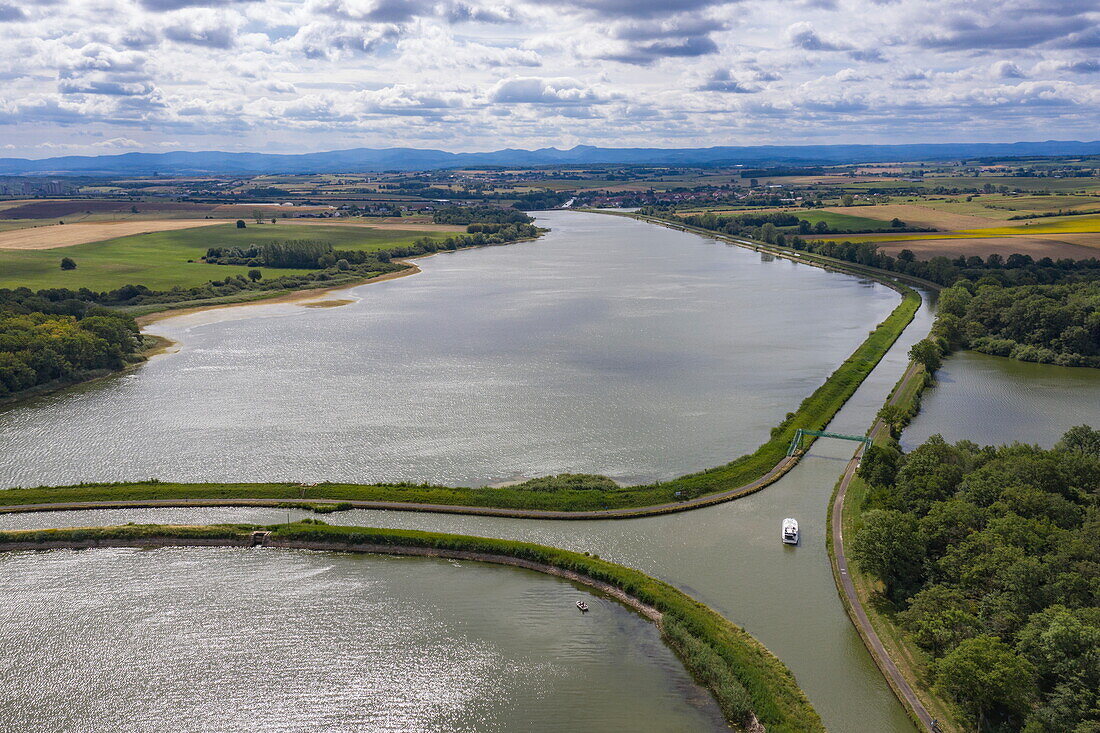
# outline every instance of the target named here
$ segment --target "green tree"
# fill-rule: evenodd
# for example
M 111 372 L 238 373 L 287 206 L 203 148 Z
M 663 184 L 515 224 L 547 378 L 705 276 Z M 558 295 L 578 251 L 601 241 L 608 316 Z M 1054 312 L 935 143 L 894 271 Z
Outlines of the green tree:
M 946 288 L 941 291 L 937 300 L 937 309 L 938 313 L 948 313 L 960 317 L 965 316 L 967 309 L 973 297 L 969 291 L 964 287 L 960 285 Z
M 897 511 L 876 509 L 864 513 L 863 524 L 852 540 L 851 554 L 862 570 L 872 575 L 884 584 L 885 596 L 898 601 L 907 590 L 919 584 L 924 554 L 924 548 L 917 530 L 917 522 L 914 516 Z
M 1061 605 L 1054 605 L 1030 616 L 1027 623 L 1017 635 L 1016 649 L 1040 671 L 1041 677 L 1050 689 L 1062 683 L 1075 683 L 1091 689 L 1100 689 L 1100 609 L 1080 609 L 1073 611 Z
M 904 427 L 909 416 L 903 408 L 897 405 L 889 404 L 885 404 L 878 412 L 877 417 L 886 425 L 889 430 L 891 435 L 896 437 Z
M 854 196 L 851 194 L 843 194 L 841 198 L 842 204 L 843 206 L 848 207 L 852 206 L 854 202 Z
M 1019 718 L 1029 710 L 1036 694 L 1034 666 L 997 638 L 985 635 L 961 641 L 956 648 L 933 665 L 935 691 L 954 701 L 979 732 L 984 729 L 988 718 Z
M 63 257 L 60 263 L 61 270 L 71 270 L 76 269 L 77 266 L 74 260 L 68 257 Z
M 4 351 L 0 351 L 0 395 L 10 393 L 18 392 L 33 386 L 36 382 L 37 376 L 34 370 L 14 354 Z
M 1075 451 L 1088 455 L 1100 457 L 1100 430 L 1096 430 L 1087 425 L 1081 425 L 1070 428 L 1056 445 L 1057 450 Z
M 858 475 L 865 481 L 873 486 L 879 487 L 892 485 L 895 479 L 899 454 L 897 450 L 875 444 L 871 446 L 865 451 L 861 460 Z
M 761 238 L 768 243 L 775 243 L 777 231 L 775 224 L 768 222 L 761 226 Z
M 933 373 L 941 367 L 942 363 L 942 352 L 939 345 L 927 338 L 925 338 L 913 345 L 910 350 L 909 355 L 911 359 L 923 365 L 929 374 Z
M 931 652 L 934 657 L 939 657 L 952 649 L 965 639 L 975 637 L 982 632 L 981 622 L 974 613 L 970 603 L 959 590 L 940 585 L 932 585 L 918 593 L 910 599 L 908 608 L 896 615 L 902 626 L 911 632 L 918 645 Z
M 337 269 L 343 271 L 349 270 L 351 266 L 348 260 L 341 258 L 335 262 Z
M 236 228 L 241 229 L 242 229 L 246 228 L 246 223 L 242 220 L 238 219 L 236 222 Z
M 256 282 L 262 279 L 263 275 L 260 269 L 250 269 L 248 272 L 248 277 L 252 282 Z

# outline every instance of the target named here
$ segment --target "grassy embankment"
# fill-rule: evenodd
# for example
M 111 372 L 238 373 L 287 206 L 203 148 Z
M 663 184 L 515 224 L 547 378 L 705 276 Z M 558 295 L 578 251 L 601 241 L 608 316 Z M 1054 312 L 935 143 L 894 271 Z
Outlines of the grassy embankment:
M 310 270 L 208 264 L 199 261 L 211 246 L 246 246 L 289 240 L 310 240 L 330 242 L 335 249 L 374 251 L 409 245 L 420 237 L 440 237 L 440 232 L 323 225 L 257 224 L 250 222 L 244 230 L 232 224 L 143 234 L 49 250 L 0 250 L 0 288 L 28 287 L 33 290 L 48 288 L 89 289 L 97 292 L 111 290 L 130 284 L 140 284 L 154 290 L 200 286 L 212 281 L 238 275 L 246 276 L 250 269 L 259 269 L 268 278 L 286 275 L 305 275 Z M 78 264 L 75 270 L 60 270 L 61 257 L 70 257 Z
M 904 295 L 901 303 L 814 393 L 772 431 L 769 439 L 754 452 L 729 463 L 658 484 L 619 488 L 602 476 L 563 480 L 537 479 L 507 488 L 465 488 L 423 484 L 357 484 L 325 483 L 309 486 L 287 483 L 240 484 L 143 482 L 12 489 L 0 492 L 0 507 L 25 504 L 109 501 L 214 500 L 272 499 L 303 503 L 322 501 L 391 501 L 467 507 L 492 507 L 513 510 L 588 511 L 608 509 L 639 508 L 638 514 L 646 513 L 644 507 L 678 502 L 736 489 L 762 477 L 783 460 L 797 428 L 823 429 L 882 358 L 915 315 L 921 301 L 919 295 L 907 287 L 894 284 Z
M 953 709 L 948 703 L 932 692 L 928 684 L 930 657 L 910 640 L 908 633 L 896 623 L 892 606 L 880 596 L 880 584 L 874 578 L 863 572 L 855 562 L 849 562 L 848 569 L 858 597 L 875 631 L 890 657 L 932 716 L 938 719 L 943 733 L 963 733 L 965 729 L 954 720 Z M 896 398 L 895 405 L 899 408 L 903 426 L 918 413 L 923 390 L 932 384 L 932 379 L 919 364 L 916 377 L 906 382 L 903 377 L 887 399 L 887 404 Z M 845 539 L 855 537 L 862 525 L 863 509 L 870 487 L 857 473 L 852 479 L 846 492 L 842 509 L 842 528 Z M 889 429 L 883 429 L 875 438 L 876 445 L 884 446 L 893 441 Z M 831 527 L 827 534 L 827 547 L 836 578 L 834 548 Z M 839 596 L 850 614 L 849 602 L 841 589 Z M 838 480 L 833 497 L 841 484 Z
M 354 545 L 371 545 L 386 548 L 424 548 L 444 555 L 449 551 L 485 555 L 476 559 L 492 562 L 496 558 L 513 558 L 574 573 L 613 587 L 662 613 L 658 628 L 694 678 L 713 692 L 727 720 L 742 727 L 758 719 L 769 733 L 808 733 L 825 729 L 789 670 L 759 642 L 719 614 L 666 583 L 629 568 L 587 555 L 536 544 L 477 537 L 412 531 L 297 523 L 267 527 L 245 525 L 179 526 L 150 525 L 0 532 L 0 545 L 23 542 L 64 544 L 166 540 L 207 541 L 247 544 L 252 530 L 270 529 L 269 544 L 311 543 L 322 549 L 354 549 Z

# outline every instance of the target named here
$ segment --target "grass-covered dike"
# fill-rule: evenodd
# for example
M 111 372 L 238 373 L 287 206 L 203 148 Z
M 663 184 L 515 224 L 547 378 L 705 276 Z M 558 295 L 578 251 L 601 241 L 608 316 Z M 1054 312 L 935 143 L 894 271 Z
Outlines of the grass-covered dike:
M 460 557 L 482 561 L 514 564 L 556 574 L 564 572 L 596 587 L 607 585 L 660 614 L 658 624 L 663 638 L 674 650 L 691 674 L 714 694 L 728 722 L 744 729 L 760 731 L 760 725 L 770 733 L 802 733 L 825 730 L 821 721 L 788 669 L 758 641 L 722 616 L 668 584 L 640 572 L 596 557 L 537 544 L 470 536 L 413 531 L 325 525 L 314 521 L 264 527 L 251 525 L 172 526 L 144 525 L 0 532 L 0 549 L 114 546 L 221 545 L 250 545 L 253 531 L 269 530 L 266 546 Z

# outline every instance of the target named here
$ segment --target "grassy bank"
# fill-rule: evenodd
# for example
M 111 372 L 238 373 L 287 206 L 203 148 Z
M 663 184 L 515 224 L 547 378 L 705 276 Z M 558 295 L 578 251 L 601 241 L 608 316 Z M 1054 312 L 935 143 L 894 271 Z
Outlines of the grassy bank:
M 245 525 L 183 526 L 133 525 L 114 527 L 0 532 L 0 545 L 15 543 L 153 542 L 165 539 L 246 543 L 252 530 L 270 529 L 270 544 L 305 543 L 335 549 L 365 545 L 393 548 L 424 548 L 444 554 L 448 552 L 478 553 L 482 560 L 492 561 L 494 556 L 513 558 L 578 574 L 613 587 L 662 613 L 659 630 L 693 676 L 713 692 L 727 720 L 742 727 L 758 719 L 770 733 L 806 733 L 825 729 L 789 670 L 760 643 L 717 613 L 669 585 L 635 570 L 591 556 L 536 544 L 477 537 L 410 531 L 298 523 L 264 528 Z

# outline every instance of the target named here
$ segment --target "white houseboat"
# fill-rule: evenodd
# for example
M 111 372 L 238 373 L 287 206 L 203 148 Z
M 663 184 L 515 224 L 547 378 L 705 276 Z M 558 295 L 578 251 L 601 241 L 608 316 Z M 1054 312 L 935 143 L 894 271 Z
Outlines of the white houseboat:
M 799 530 L 797 521 L 793 518 L 785 518 L 782 524 L 782 541 L 787 544 L 798 544 L 799 540 Z

